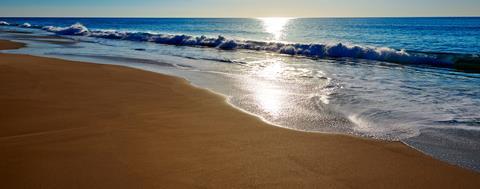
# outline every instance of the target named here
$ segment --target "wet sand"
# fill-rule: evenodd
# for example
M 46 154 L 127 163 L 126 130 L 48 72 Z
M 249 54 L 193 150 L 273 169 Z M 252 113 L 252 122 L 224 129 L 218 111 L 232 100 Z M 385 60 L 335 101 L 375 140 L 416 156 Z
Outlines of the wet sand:
M 418 152 L 399 142 L 386 142 L 341 135 L 307 133 L 288 130 L 269 125 L 254 117 L 229 106 L 222 97 L 192 86 L 182 79 L 118 66 L 93 64 L 24 55 L 0 54 L 0 188 L 195 188 L 446 188 L 480 188 L 480 174 L 439 161 Z M 0 49 L 21 48 L 23 45 L 0 40 Z
M 68 45 L 73 45 L 77 43 L 75 40 L 56 35 L 36 35 L 31 32 L 22 31 L 2 30 L 0 27 L 0 33 L 5 34 L 11 39 L 20 40 L 25 40 L 51 44 Z

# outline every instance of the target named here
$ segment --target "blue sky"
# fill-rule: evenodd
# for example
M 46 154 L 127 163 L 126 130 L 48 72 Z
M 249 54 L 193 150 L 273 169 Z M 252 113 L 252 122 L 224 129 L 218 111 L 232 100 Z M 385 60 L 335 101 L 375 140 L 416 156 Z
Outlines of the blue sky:
M 88 16 L 127 17 L 263 17 L 272 16 L 295 17 L 358 17 L 381 16 L 480 16 L 480 0 L 78 0 L 74 1 L 62 0 L 0 0 L 0 16 Z

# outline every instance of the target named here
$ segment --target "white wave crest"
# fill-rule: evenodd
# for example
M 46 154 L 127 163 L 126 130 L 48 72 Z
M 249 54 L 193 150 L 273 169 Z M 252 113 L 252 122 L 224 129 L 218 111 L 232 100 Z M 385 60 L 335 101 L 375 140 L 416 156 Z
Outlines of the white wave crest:
M 88 29 L 86 27 L 79 23 L 77 23 L 67 27 L 60 27 L 48 26 L 42 27 L 42 29 L 47 31 L 55 33 L 61 35 L 87 35 L 90 33 Z
M 8 22 L 4 21 L 0 21 L 0 26 L 9 26 L 10 24 Z
M 21 27 L 28 28 L 32 27 L 33 26 L 29 23 L 25 23 L 21 25 Z

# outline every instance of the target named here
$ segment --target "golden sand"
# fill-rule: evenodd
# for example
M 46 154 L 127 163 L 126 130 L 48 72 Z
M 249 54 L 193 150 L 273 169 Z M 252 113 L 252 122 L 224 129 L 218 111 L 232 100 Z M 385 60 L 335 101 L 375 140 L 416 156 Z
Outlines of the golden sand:
M 182 79 L 119 66 L 102 65 L 23 55 L 0 54 L 0 188 L 191 188 L 396 188 L 480 188 L 480 174 L 439 161 L 414 150 L 399 142 L 389 142 L 358 138 L 349 136 L 298 132 L 271 126 L 254 117 L 229 106 L 222 97 L 192 86 Z M 24 45 L 0 40 L 0 49 L 19 48 Z

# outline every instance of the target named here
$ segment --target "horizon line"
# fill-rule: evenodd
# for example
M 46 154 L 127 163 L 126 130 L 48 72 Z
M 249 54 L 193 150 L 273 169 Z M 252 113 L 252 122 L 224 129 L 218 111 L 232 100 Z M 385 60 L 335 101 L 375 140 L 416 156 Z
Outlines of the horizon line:
M 144 16 L 146 17 L 140 16 L 0 16 L 0 18 L 167 18 L 165 19 L 172 18 L 183 18 L 188 19 L 186 18 L 214 19 L 222 19 L 226 18 L 237 19 L 241 19 L 264 18 L 286 18 L 299 19 L 308 18 L 306 19 L 313 18 L 480 18 L 480 15 L 471 16 L 450 16 L 448 15 L 444 16 L 440 16 L 435 16 L 333 16 L 305 17 L 301 17 L 279 16 L 270 16 L 248 17 L 207 17 L 209 16 L 201 17 L 192 17 L 172 16 L 168 16 L 163 17 L 161 16 L 157 17 L 151 16 Z

